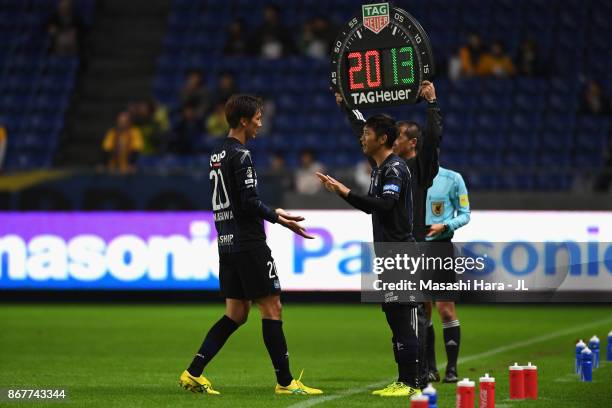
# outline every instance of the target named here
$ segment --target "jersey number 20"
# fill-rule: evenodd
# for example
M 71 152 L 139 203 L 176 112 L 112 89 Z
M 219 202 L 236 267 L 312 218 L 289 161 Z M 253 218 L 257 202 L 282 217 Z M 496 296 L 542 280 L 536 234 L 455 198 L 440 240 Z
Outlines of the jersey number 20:
M 217 211 L 225 209 L 230 206 L 230 201 L 224 181 L 223 175 L 220 169 L 211 170 L 209 178 L 214 180 L 214 185 L 212 197 L 212 203 L 213 211 Z M 219 185 L 221 185 L 222 191 L 219 191 Z

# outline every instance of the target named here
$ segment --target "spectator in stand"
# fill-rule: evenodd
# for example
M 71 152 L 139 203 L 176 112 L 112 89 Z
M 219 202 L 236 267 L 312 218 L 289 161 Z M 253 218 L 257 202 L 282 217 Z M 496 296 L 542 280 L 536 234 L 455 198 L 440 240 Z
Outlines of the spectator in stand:
M 300 166 L 295 175 L 295 181 L 296 191 L 301 194 L 315 194 L 321 191 L 322 184 L 315 174 L 317 172 L 323 173 L 325 169 L 322 164 L 317 162 L 313 151 L 306 149 L 301 152 L 300 159 Z
M 303 28 L 302 36 L 300 40 L 300 49 L 303 54 L 312 58 L 325 59 L 329 57 L 329 56 L 336 32 L 328 20 L 321 16 L 316 16 L 304 23 Z
M 173 130 L 171 139 L 168 150 L 173 153 L 184 155 L 190 155 L 195 153 L 198 144 L 204 133 L 203 119 L 197 114 L 196 106 L 187 103 L 182 109 L 181 118 Z
M 482 55 L 478 63 L 477 70 L 477 74 L 481 76 L 510 77 L 516 75 L 516 69 L 511 59 L 507 54 L 504 46 L 501 41 L 496 41 L 492 44 L 490 53 L 486 53 Z
M 211 102 L 210 93 L 205 85 L 202 71 L 197 69 L 192 69 L 187 74 L 185 83 L 181 90 L 180 99 L 182 108 L 188 105 L 195 109 L 197 115 L 201 117 L 210 109 Z
M 590 80 L 584 89 L 581 101 L 579 113 L 587 115 L 605 115 L 611 112 L 611 108 L 610 103 L 603 93 L 601 86 L 596 80 Z
M 238 93 L 238 88 L 237 88 L 235 75 L 230 70 L 225 70 L 220 72 L 218 76 L 216 88 L 214 92 L 215 98 L 215 103 L 221 103 L 225 104 L 230 97 L 234 94 Z
M 253 41 L 249 48 L 257 55 L 265 58 L 276 59 L 290 55 L 295 52 L 295 47 L 292 40 L 291 32 L 282 24 L 281 20 L 280 9 L 277 5 L 270 4 L 264 7 L 264 20 L 261 26 L 254 32 Z
M 245 21 L 241 18 L 237 18 L 230 23 L 223 51 L 224 55 L 229 56 L 244 56 L 250 53 L 249 52 L 247 34 L 245 28 Z
M 225 103 L 219 101 L 215 106 L 212 112 L 206 120 L 206 131 L 207 135 L 217 138 L 222 137 L 227 135 L 229 131 L 229 125 L 226 118 L 225 111 Z
M 291 171 L 287 168 L 284 156 L 281 151 L 275 151 L 270 157 L 270 166 L 264 174 L 272 180 L 267 184 L 278 186 L 279 191 L 287 191 L 292 189 L 293 183 Z
M 7 133 L 6 128 L 2 125 L 4 124 L 0 123 L 0 174 L 2 171 L 3 163 L 6 151 L 7 143 Z
M 134 125 L 138 127 L 142 134 L 144 142 L 144 146 L 142 154 L 155 154 L 159 153 L 163 146 L 165 134 L 169 129 L 169 121 L 167 109 L 153 98 L 149 98 L 133 104 L 130 108 L 130 112 L 133 120 Z
M 139 129 L 133 125 L 129 112 L 124 111 L 118 114 L 116 121 L 116 125 L 107 132 L 102 145 L 103 151 L 107 153 L 108 159 L 108 166 L 111 171 L 117 171 L 120 173 L 127 173 L 132 172 L 139 153 L 143 151 L 144 145 L 143 136 Z
M 527 38 L 521 45 L 517 61 L 519 74 L 524 76 L 535 77 L 544 76 L 546 72 L 546 68 L 543 62 L 536 43 L 532 38 Z
M 481 37 L 477 34 L 474 33 L 469 35 L 467 44 L 461 47 L 458 54 L 458 77 L 468 77 L 476 75 L 478 64 L 483 53 L 483 47 Z
M 85 34 L 85 27 L 79 16 L 75 15 L 73 11 L 72 0 L 59 0 L 57 10 L 48 21 L 46 25 L 46 31 L 51 36 L 52 42 L 51 50 L 53 54 L 61 56 L 77 56 L 82 50 L 82 45 Z

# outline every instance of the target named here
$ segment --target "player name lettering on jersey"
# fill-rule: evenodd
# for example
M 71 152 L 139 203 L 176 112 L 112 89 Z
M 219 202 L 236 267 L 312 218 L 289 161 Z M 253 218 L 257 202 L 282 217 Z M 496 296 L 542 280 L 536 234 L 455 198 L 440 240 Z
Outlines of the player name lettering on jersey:
M 222 211 L 214 214 L 214 221 L 217 222 L 223 221 L 230 220 L 234 218 L 233 212 L 231 211 Z
M 353 100 L 354 105 L 358 105 L 362 104 L 382 102 L 397 101 L 407 100 L 410 99 L 410 90 L 400 89 L 401 90 L 383 91 L 376 91 L 362 92 L 350 93 Z

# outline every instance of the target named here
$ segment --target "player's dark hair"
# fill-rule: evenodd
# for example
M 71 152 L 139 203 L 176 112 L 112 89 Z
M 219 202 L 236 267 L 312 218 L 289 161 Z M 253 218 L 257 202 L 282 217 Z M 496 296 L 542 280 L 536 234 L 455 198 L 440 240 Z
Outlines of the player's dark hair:
M 397 128 L 395 120 L 391 116 L 384 114 L 377 114 L 367 119 L 364 125 L 372 129 L 377 137 L 382 137 L 383 135 L 387 135 L 386 146 L 390 148 L 392 147 L 397 137 Z
M 243 118 L 251 119 L 255 116 L 257 112 L 263 110 L 263 101 L 258 97 L 250 95 L 240 94 L 231 96 L 225 105 L 225 111 L 226 119 L 231 129 L 237 128 L 240 124 L 240 119 Z

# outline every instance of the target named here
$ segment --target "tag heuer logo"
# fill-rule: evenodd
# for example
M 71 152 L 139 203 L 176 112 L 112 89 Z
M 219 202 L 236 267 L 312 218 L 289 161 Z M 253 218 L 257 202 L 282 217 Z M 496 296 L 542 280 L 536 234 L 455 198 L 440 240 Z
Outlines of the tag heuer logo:
M 443 214 L 444 210 L 444 202 L 432 202 L 431 206 L 432 212 L 435 216 L 439 216 Z
M 363 24 L 364 26 L 376 34 L 377 34 L 389 24 L 389 3 L 378 3 L 376 4 L 362 5 Z

